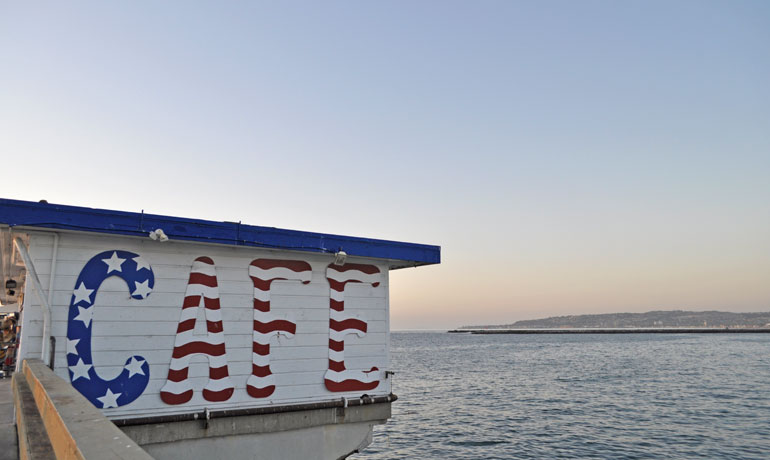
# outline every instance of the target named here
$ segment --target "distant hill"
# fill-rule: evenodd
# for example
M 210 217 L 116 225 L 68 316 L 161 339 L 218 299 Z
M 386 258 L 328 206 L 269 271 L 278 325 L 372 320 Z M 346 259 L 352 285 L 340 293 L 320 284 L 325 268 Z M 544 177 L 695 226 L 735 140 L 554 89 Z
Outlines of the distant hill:
M 524 320 L 502 325 L 464 326 L 460 329 L 536 329 L 567 328 L 646 328 L 685 327 L 746 328 L 770 327 L 770 312 L 750 313 L 737 313 L 714 311 L 704 311 L 700 312 L 675 310 L 676 311 L 652 311 L 644 313 L 621 313 L 561 316 L 532 320 Z

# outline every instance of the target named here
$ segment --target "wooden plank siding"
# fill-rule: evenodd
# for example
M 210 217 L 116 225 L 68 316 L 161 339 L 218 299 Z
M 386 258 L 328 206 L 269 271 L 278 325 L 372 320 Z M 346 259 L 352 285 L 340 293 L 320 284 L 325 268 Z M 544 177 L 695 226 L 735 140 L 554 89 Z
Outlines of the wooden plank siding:
M 154 290 L 145 300 L 131 299 L 125 282 L 116 276 L 102 282 L 95 299 L 92 332 L 93 363 L 98 374 L 108 380 L 118 376 L 130 355 L 142 355 L 150 365 L 150 380 L 141 397 L 125 406 L 102 410 L 108 417 L 123 418 L 237 408 L 255 407 L 317 401 L 361 396 L 360 392 L 335 393 L 325 389 L 324 378 L 328 363 L 330 285 L 326 279 L 326 267 L 334 260 L 332 255 L 171 241 L 162 243 L 145 238 L 125 237 L 61 231 L 60 235 L 51 309 L 51 334 L 56 340 L 54 372 L 69 382 L 66 354 L 67 323 L 69 304 L 77 277 L 88 260 L 103 251 L 124 250 L 139 254 L 150 264 L 155 276 Z M 229 373 L 236 390 L 228 402 L 214 403 L 203 399 L 201 391 L 208 380 L 208 359 L 200 354 L 190 358 L 190 376 L 195 393 L 190 403 L 171 407 L 160 400 L 159 391 L 166 381 L 183 300 L 193 262 L 199 256 L 209 256 L 216 264 Z M 309 263 L 312 269 L 311 283 L 304 285 L 297 281 L 274 281 L 271 292 L 271 314 L 291 317 L 298 324 L 294 338 L 274 337 L 271 341 L 271 368 L 276 380 L 276 390 L 269 398 L 254 399 L 246 393 L 246 381 L 252 370 L 253 286 L 248 270 L 249 262 L 258 258 L 301 260 Z M 389 318 L 388 263 L 382 260 L 348 257 L 348 263 L 375 264 L 381 271 L 379 287 L 351 282 L 345 289 L 345 313 L 366 320 L 369 331 L 363 338 L 348 334 L 345 339 L 345 364 L 347 369 L 367 370 L 374 366 L 380 369 L 380 385 L 368 395 L 387 395 L 391 391 L 390 380 L 384 378 L 384 371 L 389 369 Z M 24 303 L 21 354 L 39 359 L 42 339 L 42 314 L 29 282 Z M 48 289 L 54 238 L 50 232 L 30 232 L 29 251 L 44 289 Z M 205 334 L 205 320 L 200 307 L 195 329 Z

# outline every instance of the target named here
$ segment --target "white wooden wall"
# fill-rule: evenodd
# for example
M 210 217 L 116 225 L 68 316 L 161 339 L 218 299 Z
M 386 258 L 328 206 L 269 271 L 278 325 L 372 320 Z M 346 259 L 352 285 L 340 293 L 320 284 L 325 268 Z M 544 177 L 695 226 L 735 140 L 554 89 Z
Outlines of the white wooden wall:
M 139 300 L 130 298 L 125 282 L 116 276 L 105 280 L 98 291 L 94 305 L 92 348 L 95 370 L 105 380 L 113 379 L 122 371 L 125 361 L 132 355 L 142 355 L 150 364 L 150 381 L 142 396 L 128 405 L 103 411 L 110 417 L 122 418 L 236 408 L 242 408 L 327 400 L 361 396 L 361 392 L 339 393 L 328 391 L 324 385 L 324 375 L 328 365 L 329 318 L 329 285 L 326 279 L 326 267 L 334 260 L 331 255 L 167 241 L 162 243 L 146 238 L 104 236 L 96 234 L 61 232 L 54 283 L 51 333 L 56 339 L 54 372 L 69 382 L 66 354 L 67 314 L 76 279 L 88 260 L 104 250 L 124 250 L 137 253 L 150 263 L 155 275 L 155 287 L 147 299 Z M 195 395 L 189 403 L 173 407 L 161 401 L 159 393 L 166 380 L 183 299 L 193 261 L 200 256 L 210 256 L 216 264 L 229 369 L 236 390 L 229 401 L 217 403 L 204 400 L 201 391 L 208 380 L 208 359 L 198 354 L 191 359 L 190 372 Z M 298 330 L 293 338 L 276 337 L 271 340 L 271 368 L 276 380 L 276 390 L 269 398 L 254 399 L 246 393 L 246 381 L 252 370 L 253 286 L 248 274 L 248 263 L 257 258 L 304 260 L 313 268 L 311 284 L 304 285 L 297 281 L 274 281 L 271 293 L 271 312 L 279 316 L 292 315 Z M 380 369 L 380 385 L 367 393 L 372 396 L 390 394 L 390 379 L 385 379 L 384 371 L 389 369 L 389 323 L 388 266 L 382 260 L 349 257 L 347 262 L 377 265 L 381 272 L 380 286 L 348 283 L 345 293 L 345 312 L 359 317 L 368 322 L 368 332 L 363 338 L 348 334 L 345 340 L 345 362 L 347 369 L 369 370 L 373 365 Z M 39 359 L 42 331 L 40 308 L 28 282 L 23 315 L 23 355 Z M 30 253 L 44 290 L 48 288 L 54 237 L 49 232 L 30 233 Z M 205 331 L 205 321 L 201 307 L 195 329 Z

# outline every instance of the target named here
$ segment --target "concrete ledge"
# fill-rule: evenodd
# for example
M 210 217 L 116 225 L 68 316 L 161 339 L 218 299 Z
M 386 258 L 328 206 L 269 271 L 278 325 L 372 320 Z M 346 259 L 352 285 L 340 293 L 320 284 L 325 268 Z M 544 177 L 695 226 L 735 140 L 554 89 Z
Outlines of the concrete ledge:
M 341 407 L 265 414 L 215 418 L 209 420 L 185 421 L 125 426 L 121 429 L 131 438 L 143 446 L 151 444 L 210 438 L 226 437 L 242 435 L 262 434 L 304 429 L 323 426 L 366 423 L 371 425 L 386 423 L 391 414 L 391 403 L 380 403 L 363 406 Z
M 16 422 L 18 438 L 19 456 L 20 460 L 47 460 L 56 458 L 42 420 L 36 406 L 32 392 L 23 375 L 15 374 L 12 381 L 16 416 Z
M 152 460 L 151 456 L 113 424 L 96 408 L 66 381 L 57 376 L 44 364 L 39 360 L 23 360 L 23 373 L 29 386 L 55 456 L 60 459 L 90 459 Z

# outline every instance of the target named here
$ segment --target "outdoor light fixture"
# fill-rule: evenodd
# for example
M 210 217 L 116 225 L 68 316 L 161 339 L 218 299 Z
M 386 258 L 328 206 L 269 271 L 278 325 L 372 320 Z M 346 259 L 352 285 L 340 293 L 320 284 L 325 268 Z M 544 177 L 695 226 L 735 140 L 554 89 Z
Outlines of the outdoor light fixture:
M 153 231 L 149 232 L 149 237 L 154 240 L 162 242 L 168 241 L 169 239 L 162 229 L 161 230 L 160 228 Z
M 347 255 L 344 251 L 340 250 L 339 252 L 335 253 L 335 259 L 334 264 L 337 265 L 344 265 L 346 260 Z

